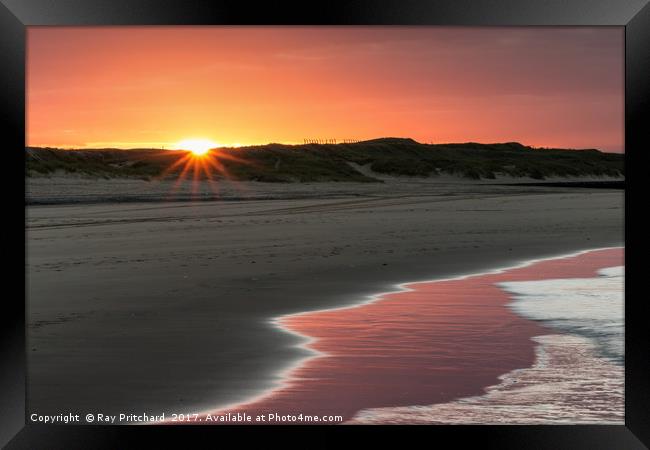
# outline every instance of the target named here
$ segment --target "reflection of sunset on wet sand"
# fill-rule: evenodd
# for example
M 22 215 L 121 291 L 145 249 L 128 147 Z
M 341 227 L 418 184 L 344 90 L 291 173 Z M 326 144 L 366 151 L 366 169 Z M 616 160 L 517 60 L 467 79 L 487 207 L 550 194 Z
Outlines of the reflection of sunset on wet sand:
M 364 409 L 445 403 L 460 398 L 481 395 L 488 386 L 498 384 L 498 377 L 513 370 L 531 367 L 535 360 L 535 337 L 550 334 L 553 330 L 519 316 L 505 306 L 512 298 L 495 284 L 503 282 L 592 277 L 602 268 L 621 265 L 623 257 L 622 248 L 594 251 L 559 259 L 543 260 L 524 267 L 511 269 L 498 273 L 405 285 L 406 291 L 380 295 L 374 302 L 352 307 L 292 315 L 281 318 L 278 322 L 289 330 L 310 338 L 309 348 L 319 352 L 286 374 L 285 385 L 256 400 L 226 411 L 252 414 L 272 411 L 282 415 L 342 415 L 345 422 Z M 621 411 L 613 410 L 609 417 L 620 417 Z M 531 413 L 537 411 L 532 404 Z

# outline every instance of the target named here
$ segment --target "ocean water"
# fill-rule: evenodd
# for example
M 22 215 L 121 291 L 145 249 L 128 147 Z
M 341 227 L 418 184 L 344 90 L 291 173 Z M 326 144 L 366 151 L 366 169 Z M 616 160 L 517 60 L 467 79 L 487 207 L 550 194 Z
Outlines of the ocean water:
M 623 367 L 597 355 L 593 340 L 581 336 L 561 334 L 553 334 L 532 338 L 537 343 L 535 364 L 531 367 L 512 371 L 501 376 L 499 384 L 487 387 L 484 395 L 458 399 L 450 402 L 430 405 L 366 409 L 361 411 L 348 423 L 357 424 L 624 424 L 624 371 Z
M 513 296 L 513 302 L 508 306 L 522 316 L 536 321 L 540 321 L 556 330 L 583 336 L 593 340 L 599 354 L 620 365 L 624 365 L 624 266 L 601 269 L 598 278 L 577 278 L 530 281 L 504 282 L 497 284 Z

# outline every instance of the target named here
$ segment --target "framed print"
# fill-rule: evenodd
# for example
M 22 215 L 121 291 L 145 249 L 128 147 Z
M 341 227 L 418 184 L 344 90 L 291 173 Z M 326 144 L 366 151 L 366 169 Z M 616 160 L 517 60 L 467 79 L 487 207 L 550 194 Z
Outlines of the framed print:
M 643 207 L 633 182 L 644 180 L 648 83 L 650 8 L 645 1 L 494 2 L 482 1 L 356 1 L 315 4 L 183 1 L 3 1 L 1 18 L 6 144 L 6 239 L 11 249 L 3 331 L 3 444 L 8 448 L 137 448 L 188 441 L 277 435 L 278 430 L 311 440 L 314 432 L 346 438 L 352 432 L 389 440 L 393 434 L 502 448 L 646 448 L 650 440 L 646 306 L 638 294 L 641 249 L 631 213 Z

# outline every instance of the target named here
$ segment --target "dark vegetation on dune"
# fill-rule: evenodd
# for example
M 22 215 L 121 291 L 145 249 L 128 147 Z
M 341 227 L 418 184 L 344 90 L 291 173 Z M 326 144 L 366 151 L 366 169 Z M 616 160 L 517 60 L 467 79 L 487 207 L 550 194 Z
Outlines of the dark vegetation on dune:
M 348 144 L 320 144 L 288 145 L 278 144 L 214 150 L 211 157 L 217 157 L 231 179 L 271 182 L 351 181 L 360 182 L 375 182 L 379 180 L 356 169 L 354 164 L 364 166 L 376 174 L 423 177 L 442 174 L 451 174 L 471 179 L 494 179 L 498 176 L 527 177 L 540 180 L 554 176 L 564 177 L 599 176 L 622 177 L 624 173 L 624 156 L 593 150 L 540 149 L 528 147 L 518 143 L 486 144 L 471 143 L 455 144 L 420 144 L 410 139 L 385 138 Z M 114 149 L 66 150 L 47 148 L 26 148 L 26 176 L 45 175 L 62 172 L 94 177 L 155 179 L 161 177 L 177 177 L 182 169 L 182 164 L 169 173 L 164 172 L 181 158 L 186 157 L 186 152 L 151 149 L 118 150 Z

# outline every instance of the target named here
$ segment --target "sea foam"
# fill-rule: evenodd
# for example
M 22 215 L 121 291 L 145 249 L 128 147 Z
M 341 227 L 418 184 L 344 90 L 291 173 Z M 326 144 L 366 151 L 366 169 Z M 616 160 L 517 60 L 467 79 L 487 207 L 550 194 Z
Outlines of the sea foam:
M 624 266 L 601 269 L 597 278 L 576 278 L 529 281 L 505 282 L 497 284 L 512 295 L 514 301 L 508 305 L 517 313 L 532 320 L 540 321 L 557 330 L 584 336 L 591 339 L 596 343 L 598 352 L 617 364 L 624 365 Z

